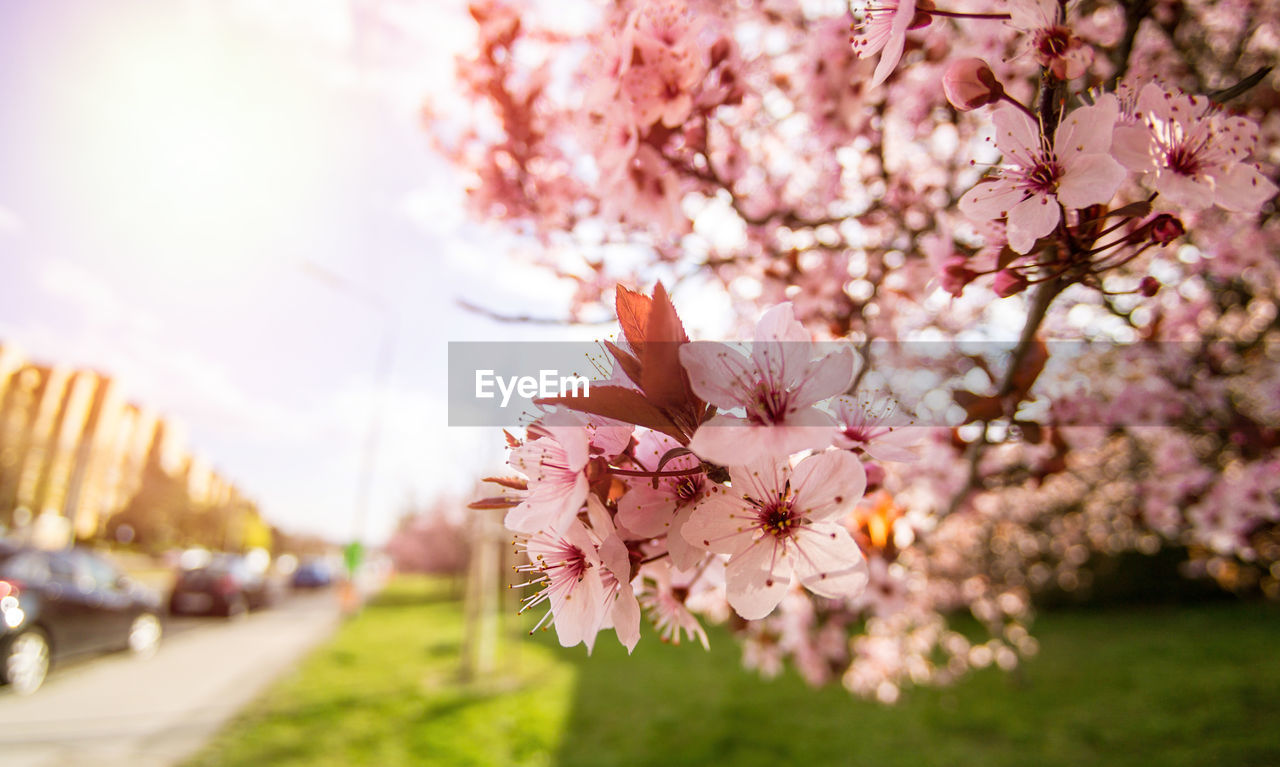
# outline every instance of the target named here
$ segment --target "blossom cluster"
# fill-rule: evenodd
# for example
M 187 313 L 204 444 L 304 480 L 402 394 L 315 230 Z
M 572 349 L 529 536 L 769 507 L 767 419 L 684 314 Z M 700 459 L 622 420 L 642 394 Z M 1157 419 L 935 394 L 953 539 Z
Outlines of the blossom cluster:
M 914 460 L 900 428 L 886 424 L 877 412 L 842 397 L 854 382 L 855 356 L 852 347 L 821 350 L 785 303 L 764 312 L 748 350 L 717 342 L 690 342 L 661 284 L 652 298 L 619 287 L 617 297 L 623 337 L 607 346 L 614 359 L 613 376 L 592 386 L 586 398 L 563 397 L 544 404 L 548 411 L 530 425 L 523 440 L 513 438 L 509 465 L 523 476 L 497 480 L 514 492 L 481 505 L 509 505 L 505 520 L 529 562 L 517 568 L 530 576 L 526 608 L 545 603 L 561 643 L 592 645 L 599 630 L 611 627 L 628 650 L 638 642 L 642 603 L 666 639 L 707 638 L 687 604 L 698 592 L 718 591 L 741 619 L 758 620 L 770 615 L 791 592 L 802 588 L 819 597 L 852 603 L 862 600 L 871 575 L 856 537 L 859 504 L 867 487 L 868 466 L 883 474 L 875 460 Z

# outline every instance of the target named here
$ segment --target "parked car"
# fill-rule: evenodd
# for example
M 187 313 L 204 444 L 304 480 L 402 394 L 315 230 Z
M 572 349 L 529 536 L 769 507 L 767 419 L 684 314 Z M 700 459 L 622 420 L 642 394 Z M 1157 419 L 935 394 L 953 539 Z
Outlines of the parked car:
M 0 540 L 0 657 L 0 679 L 18 694 L 29 694 L 41 687 L 52 664 L 77 655 L 127 649 L 142 657 L 155 653 L 163 633 L 161 601 L 157 595 L 131 582 L 111 563 L 90 551 L 79 549 L 48 551 Z
M 237 617 L 250 611 L 268 606 L 277 599 L 279 586 L 264 573 L 250 566 L 244 557 L 225 555 L 214 557 L 208 564 L 179 571 L 170 596 L 170 612 L 175 615 L 188 614 L 209 614 Z
M 332 569 L 328 562 L 320 559 L 310 559 L 302 562 L 292 574 L 291 584 L 294 589 L 306 589 L 325 588 L 331 586 L 333 581 L 333 574 Z

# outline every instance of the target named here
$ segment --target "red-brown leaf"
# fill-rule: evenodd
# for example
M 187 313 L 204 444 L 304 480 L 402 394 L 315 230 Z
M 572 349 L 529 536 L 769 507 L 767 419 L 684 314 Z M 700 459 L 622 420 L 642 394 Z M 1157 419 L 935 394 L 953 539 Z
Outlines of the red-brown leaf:
M 558 397 L 534 400 L 539 405 L 557 405 L 581 412 L 598 415 L 653 429 L 669 435 L 683 443 L 687 440 L 678 427 L 660 409 L 656 407 L 641 393 L 627 388 L 615 386 L 592 386 L 588 397 Z
M 468 508 L 477 510 L 492 509 L 511 508 L 519 505 L 520 501 L 514 499 L 499 496 L 481 499 L 472 502 L 468 504 Z
M 646 337 L 646 331 L 649 321 L 653 299 L 641 293 L 630 290 L 619 284 L 615 291 L 615 308 L 623 335 L 633 349 L 638 352 Z
M 688 341 L 688 337 L 662 284 L 658 283 L 655 290 L 645 338 L 646 343 L 641 356 L 642 367 L 639 385 L 651 402 L 661 409 L 672 413 L 691 407 L 697 402 L 679 358 L 679 347 Z

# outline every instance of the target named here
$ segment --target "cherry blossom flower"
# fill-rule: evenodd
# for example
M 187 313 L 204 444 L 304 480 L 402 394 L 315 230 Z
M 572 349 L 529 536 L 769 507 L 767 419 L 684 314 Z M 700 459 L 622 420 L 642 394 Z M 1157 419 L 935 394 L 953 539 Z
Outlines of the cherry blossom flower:
M 645 574 L 654 581 L 654 588 L 645 591 L 640 597 L 640 603 L 650 614 L 651 619 L 663 642 L 679 645 L 683 638 L 697 639 L 704 649 L 710 649 L 707 635 L 702 626 L 686 605 L 690 590 L 691 583 L 687 577 L 673 572 L 672 562 L 657 561 L 647 568 Z
M 869 87 L 875 88 L 885 81 L 900 61 L 905 45 L 906 31 L 926 25 L 931 20 L 927 15 L 917 20 L 917 0 L 870 0 L 864 9 L 861 23 L 856 26 L 852 43 L 855 54 L 864 59 L 879 52 L 881 55 Z
M 533 630 L 552 620 L 560 643 L 567 647 L 583 642 L 591 652 L 597 633 L 610 625 L 630 653 L 639 639 L 639 605 L 630 582 L 630 563 L 626 546 L 616 534 L 607 511 L 594 495 L 588 498 L 588 517 L 593 525 L 589 528 L 575 517 L 561 534 L 538 532 L 523 536 L 516 542 L 530 562 L 516 567 L 516 571 L 535 574 L 536 578 L 522 585 L 540 587 L 538 591 L 524 599 L 521 613 L 547 601 L 551 607 Z
M 523 585 L 541 587 L 538 591 L 523 599 L 522 612 L 549 601 L 549 610 L 535 626 L 534 632 L 551 618 L 561 645 L 567 647 L 583 643 L 590 651 L 603 621 L 606 604 L 601 559 L 582 521 L 574 518 L 561 535 L 538 532 L 517 540 L 517 545 L 528 558 L 530 563 L 517 566 L 516 571 L 535 574 L 535 578 Z
M 1109 153 L 1112 131 L 1120 110 L 1115 95 L 1106 94 L 1091 106 L 1078 108 L 1065 117 L 1055 135 L 1052 149 L 1046 147 L 1037 125 L 1029 116 L 1013 106 L 1001 106 L 995 110 L 996 144 L 1004 156 L 1005 163 L 995 179 L 981 182 L 962 197 L 958 206 L 964 214 L 978 221 L 1007 217 L 1008 245 L 1019 254 L 1029 253 L 1037 239 L 1052 232 L 1061 220 L 1060 205 L 1076 209 L 1110 201 L 1125 178 L 1125 170 Z
M 842 599 L 856 595 L 867 583 L 866 565 L 860 550 L 840 521 L 860 498 L 865 487 L 865 476 L 860 461 L 845 451 L 828 451 L 804 458 L 793 471 L 787 462 L 760 462 L 752 466 L 729 467 L 731 490 L 718 486 L 696 506 L 682 533 L 692 544 L 729 557 L 725 575 L 728 602 L 741 617 L 751 620 L 762 618 L 773 610 L 796 580 L 816 595 Z
M 1057 78 L 1064 80 L 1074 79 L 1084 74 L 1093 57 L 1092 48 L 1083 42 L 1064 22 L 1062 5 L 1056 0 L 1011 0 L 1009 7 L 1011 25 L 1029 34 L 1030 38 L 1029 44 L 1038 64 L 1049 69 Z
M 781 458 L 802 450 L 823 448 L 830 444 L 833 419 L 813 405 L 847 389 L 854 374 L 853 350 L 846 346 L 817 360 L 808 332 L 795 320 L 791 304 L 781 304 L 764 313 L 757 326 L 755 343 L 749 357 L 727 345 L 710 342 L 692 342 L 681 347 L 679 354 L 697 396 L 723 410 L 745 409 L 744 416 L 720 414 L 700 426 L 689 443 L 689 449 L 707 460 L 724 465 L 750 463 L 766 457 Z
M 585 417 L 556 410 L 528 428 L 530 439 L 512 451 L 508 464 L 528 477 L 529 488 L 521 503 L 508 512 L 505 523 L 512 531 L 530 533 L 544 528 L 561 533 L 581 509 L 588 492 L 587 466 L 593 454 L 611 459 L 627 447 L 632 429 L 629 425 L 598 416 Z
M 920 440 L 916 429 L 895 422 L 901 420 L 895 415 L 896 407 L 892 400 L 873 397 L 860 391 L 856 398 L 840 397 L 835 400 L 837 431 L 833 442 L 836 447 L 867 455 L 878 460 L 910 462 L 918 460 L 918 456 L 908 448 Z
M 707 67 L 696 40 L 699 28 L 690 17 L 686 6 L 681 2 L 650 2 L 634 13 L 621 42 L 625 47 L 626 65 L 620 75 L 621 91 L 632 105 L 637 123 L 643 128 L 658 122 L 668 127 L 677 127 L 683 123 L 693 108 L 694 89 L 703 80 Z
M 588 483 L 585 472 L 589 458 L 589 437 L 585 426 L 560 426 L 535 423 L 529 427 L 529 439 L 512 451 L 507 464 L 528 477 L 529 488 L 521 503 L 506 513 L 505 524 L 507 528 L 518 532 L 533 533 L 543 528 L 564 532 L 581 509 L 588 493 Z
M 1113 153 L 1126 167 L 1150 177 L 1154 188 L 1166 201 L 1191 210 L 1199 210 L 1214 204 L 1231 211 L 1254 213 L 1277 192 L 1277 187 L 1255 167 L 1244 162 L 1257 146 L 1258 127 L 1246 118 L 1221 114 L 1206 98 L 1171 92 L 1154 83 L 1148 83 L 1140 91 L 1132 108 L 1132 117 L 1115 128 Z
M 703 556 L 701 551 L 690 546 L 678 532 L 710 484 L 703 472 L 681 476 L 657 477 L 656 487 L 650 478 L 626 477 L 627 491 L 618 501 L 617 523 L 636 536 L 653 538 L 665 535 L 670 558 L 679 570 L 691 569 Z M 668 451 L 682 447 L 673 439 L 657 432 L 645 432 L 638 438 L 634 453 L 635 460 L 646 470 L 657 471 L 662 458 Z M 662 466 L 662 471 L 676 471 L 696 468 L 701 464 L 696 456 L 686 454 L 672 459 Z

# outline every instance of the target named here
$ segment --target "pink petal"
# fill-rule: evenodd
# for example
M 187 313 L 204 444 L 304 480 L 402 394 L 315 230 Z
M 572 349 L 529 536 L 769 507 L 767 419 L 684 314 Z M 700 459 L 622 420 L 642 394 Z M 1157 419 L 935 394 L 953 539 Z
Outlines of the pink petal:
M 964 194 L 958 204 L 962 213 L 971 219 L 978 222 L 992 220 L 1005 217 L 1011 208 L 1023 199 L 1023 192 L 1004 179 L 981 182 Z
M 1108 154 L 1077 155 L 1065 166 L 1063 174 L 1059 181 L 1057 195 L 1059 201 L 1068 208 L 1081 208 L 1110 201 L 1126 177 L 1126 171 L 1118 161 Z
M 626 583 L 620 585 L 619 593 L 615 596 L 609 615 L 618 639 L 626 648 L 630 655 L 640 638 L 640 621 L 641 613 L 638 601 L 630 584 Z
M 687 542 L 700 549 L 725 554 L 735 554 L 749 547 L 756 529 L 752 518 L 741 500 L 729 496 L 724 492 L 714 492 L 698 502 L 688 520 L 681 529 L 681 534 Z
M 1010 23 L 1017 28 L 1024 30 L 1031 30 L 1053 26 L 1057 18 L 1057 5 L 1055 0 L 1009 0 L 1008 9 L 1011 16 Z
M 1170 109 L 1172 98 L 1164 89 L 1153 82 L 1149 82 L 1140 91 L 1136 104 L 1135 115 L 1141 114 L 1141 119 L 1149 123 L 1153 120 L 1161 122 L 1170 122 Z
M 793 470 L 791 483 L 794 493 L 796 507 L 810 519 L 819 521 L 838 517 L 848 513 L 865 491 L 866 483 L 865 471 L 861 462 L 849 452 L 840 450 L 830 450 L 804 458 Z
M 1055 155 L 1063 162 L 1069 164 L 1078 156 L 1108 153 L 1111 145 L 1112 136 L 1119 111 L 1118 99 L 1113 94 L 1103 94 L 1094 105 L 1073 110 L 1060 124 L 1054 140 Z
M 563 532 L 581 509 L 588 493 L 588 483 L 585 476 L 580 473 L 574 475 L 572 483 L 558 482 L 547 480 L 533 486 L 529 496 L 519 505 L 511 509 L 506 516 L 504 523 L 507 528 L 517 532 L 532 533 L 541 530 L 553 530 L 558 533 Z
M 808 369 L 814 354 L 813 344 L 806 338 L 802 341 L 783 342 L 779 341 L 758 340 L 754 343 L 751 355 L 751 360 L 754 367 L 751 389 L 759 381 L 765 382 L 774 390 L 790 390 L 800 385 Z
M 672 529 L 667 538 L 667 547 L 672 565 L 677 569 L 683 571 L 690 571 L 699 564 L 705 555 L 703 548 L 693 546 L 684 535 L 685 526 L 693 514 L 694 506 L 690 505 L 682 508 L 676 513 L 672 524 Z
M 644 480 L 632 485 L 618 501 L 617 523 L 639 537 L 652 538 L 668 533 L 677 504 L 675 498 L 668 492 L 661 488 L 655 489 Z
M 1031 118 L 1015 107 L 1003 105 L 995 109 L 993 116 L 996 146 L 1004 156 L 1006 161 L 1028 169 L 1035 165 L 1035 159 L 1040 151 L 1040 139 L 1039 128 Z
M 1137 172 L 1149 172 L 1155 170 L 1157 166 L 1153 153 L 1154 145 L 1150 130 L 1145 125 L 1121 125 L 1114 129 L 1112 140 L 1111 154 L 1126 167 Z
M 792 402 L 795 407 L 807 407 L 815 403 L 846 392 L 852 382 L 855 371 L 853 348 L 843 344 L 840 349 L 815 362 L 809 364 L 800 384 L 792 393 Z
M 569 647 L 581 642 L 586 644 L 590 653 L 596 635 L 604 618 L 604 597 L 603 588 L 598 572 L 592 567 L 565 595 L 552 595 L 551 602 L 557 636 L 562 646 Z
M 870 87 L 874 89 L 884 82 L 900 61 L 905 44 L 905 37 L 911 22 L 915 16 L 916 0 L 900 0 L 885 44 L 871 82 Z
M 632 425 L 618 420 L 596 415 L 588 415 L 589 445 L 608 458 L 616 457 L 626 449 L 630 442 L 634 429 Z
M 1214 199 L 1214 190 L 1211 180 L 1207 178 L 1197 178 L 1165 170 L 1157 176 L 1154 186 L 1166 202 L 1191 210 L 1200 210 L 1210 206 Z
M 753 382 L 755 377 L 754 367 L 742 353 L 725 344 L 714 342 L 695 341 L 681 345 L 678 351 L 681 363 L 688 374 L 693 391 L 703 400 L 723 410 L 744 406 L 743 386 L 745 382 Z
M 875 438 L 863 448 L 868 455 L 880 461 L 901 462 L 914 462 L 919 460 L 919 456 L 912 448 L 920 442 L 924 430 L 919 427 L 899 427 L 885 435 Z
M 787 423 L 779 425 L 753 425 L 744 419 L 731 416 L 719 415 L 701 425 L 695 433 L 688 446 L 694 453 L 708 461 L 725 466 L 747 464 L 770 458 L 784 458 L 802 450 L 824 447 L 830 444 L 834 430 L 834 420 L 829 415 L 810 408 L 787 415 Z
M 1215 200 L 1222 208 L 1232 211 L 1256 214 L 1263 204 L 1277 193 L 1277 186 L 1254 167 L 1238 163 L 1215 175 Z
M 868 567 L 859 548 L 845 528 L 835 523 L 809 525 L 796 540 L 795 571 L 802 584 L 813 593 L 830 598 L 846 598 L 855 596 L 864 590 L 869 580 Z
M 788 590 L 792 579 L 792 567 L 788 557 L 782 555 L 774 538 L 766 537 L 731 559 L 726 567 L 725 576 L 728 602 L 740 616 L 748 620 L 757 620 L 765 617 L 776 607 Z
M 741 465 L 727 466 L 733 493 L 739 496 L 745 496 L 759 500 L 776 497 L 783 490 L 790 476 L 790 465 L 784 460 L 768 459 Z
M 788 302 L 780 304 L 769 309 L 763 313 L 757 323 L 755 331 L 755 339 L 757 343 L 764 341 L 793 342 L 807 343 L 812 341 L 812 337 L 802 324 L 795 319 L 792 304 Z
M 1015 205 L 1009 212 L 1006 231 L 1009 245 L 1015 252 L 1022 254 L 1028 253 L 1039 238 L 1052 232 L 1060 220 L 1060 211 L 1058 205 L 1049 197 L 1040 195 L 1031 197 Z
M 589 457 L 589 434 L 585 426 L 580 425 L 572 426 L 559 426 L 547 425 L 542 426 L 550 433 L 552 437 L 564 450 L 568 463 L 568 468 L 573 471 L 578 471 L 585 467 Z

